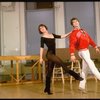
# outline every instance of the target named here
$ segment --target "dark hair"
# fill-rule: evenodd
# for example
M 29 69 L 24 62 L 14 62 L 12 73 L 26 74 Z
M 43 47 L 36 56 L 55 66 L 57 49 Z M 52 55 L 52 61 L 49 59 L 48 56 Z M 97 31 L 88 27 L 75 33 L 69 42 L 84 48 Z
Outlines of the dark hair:
M 70 20 L 70 23 L 73 27 L 73 20 L 77 20 L 79 22 L 78 18 L 74 17 Z
M 43 26 L 47 29 L 45 30 L 48 30 L 48 27 L 46 25 L 42 24 L 41 23 L 38 27 L 38 30 L 40 34 L 44 34 L 40 31 L 40 27 Z

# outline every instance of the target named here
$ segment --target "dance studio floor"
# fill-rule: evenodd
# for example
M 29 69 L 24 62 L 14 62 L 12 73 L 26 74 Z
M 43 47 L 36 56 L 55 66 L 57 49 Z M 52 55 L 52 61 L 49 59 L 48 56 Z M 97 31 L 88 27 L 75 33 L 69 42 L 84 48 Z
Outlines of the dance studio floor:
M 91 99 L 100 98 L 100 81 L 96 82 L 95 79 L 91 79 L 87 80 L 87 93 L 83 93 L 78 90 L 79 81 L 77 81 L 73 80 L 73 84 L 71 85 L 70 86 L 69 81 L 65 81 L 65 85 L 62 85 L 62 82 L 58 80 L 59 81 L 55 81 L 54 86 L 53 84 L 51 89 L 53 93 L 52 95 L 49 95 L 43 92 L 44 87 L 44 83 L 40 82 L 42 83 L 30 83 L 18 85 L 4 85 L 0 86 L 0 99 L 4 99 L 2 98 L 8 99 L 6 98 L 10 99 L 9 98 L 13 99 L 17 98 L 18 99 L 25 99 L 23 98 L 28 99 L 73 99 L 71 98 L 76 99 L 82 99 L 80 98 L 84 99 L 82 98 L 86 99 L 84 98 L 89 99 L 87 98 Z

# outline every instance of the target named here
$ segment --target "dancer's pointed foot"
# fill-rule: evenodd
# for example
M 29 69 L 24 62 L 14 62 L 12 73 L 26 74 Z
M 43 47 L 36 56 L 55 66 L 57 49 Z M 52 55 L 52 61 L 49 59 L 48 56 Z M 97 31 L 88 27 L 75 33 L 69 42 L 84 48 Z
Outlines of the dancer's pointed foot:
M 83 79 L 84 78 L 80 77 L 80 75 L 72 70 L 68 70 L 68 73 L 72 76 L 77 80 L 82 81 Z
M 75 79 L 81 81 L 83 80 L 83 78 L 79 76 L 80 77 L 76 77 Z

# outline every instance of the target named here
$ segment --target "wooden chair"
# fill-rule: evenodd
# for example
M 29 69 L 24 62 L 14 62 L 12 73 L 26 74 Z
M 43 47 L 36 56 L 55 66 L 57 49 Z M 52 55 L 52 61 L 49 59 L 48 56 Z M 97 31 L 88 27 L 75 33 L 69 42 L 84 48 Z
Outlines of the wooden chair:
M 81 70 L 80 61 L 78 60 L 76 60 L 75 64 L 73 61 L 71 65 L 71 70 L 73 70 L 78 73 L 81 74 Z M 74 77 L 70 76 L 70 84 L 72 84 L 73 78 Z
M 52 84 L 54 84 L 55 79 L 62 79 L 62 82 L 64 86 L 65 81 L 64 80 L 64 76 L 63 69 L 60 65 L 60 67 L 54 66 L 52 79 Z

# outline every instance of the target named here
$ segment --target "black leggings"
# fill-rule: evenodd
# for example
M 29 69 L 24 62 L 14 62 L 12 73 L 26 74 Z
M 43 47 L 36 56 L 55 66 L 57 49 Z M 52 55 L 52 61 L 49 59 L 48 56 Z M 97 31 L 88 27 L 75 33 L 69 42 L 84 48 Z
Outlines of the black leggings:
M 68 67 L 70 64 L 71 66 L 71 63 L 63 62 L 59 57 L 54 54 L 50 52 L 48 52 L 46 56 L 48 60 L 47 74 L 48 77 L 51 77 L 52 75 L 53 69 L 55 64 L 60 65 L 58 66 L 62 66 L 63 70 L 67 73 L 68 73 L 74 77 L 74 78 L 78 80 L 78 78 L 80 78 L 79 74 L 78 74 L 69 68 Z
M 56 64 L 60 66 L 62 66 L 63 70 L 67 73 L 68 73 L 72 76 L 77 80 L 81 80 L 79 79 L 81 78 L 79 74 L 76 73 L 72 70 L 71 70 L 68 68 L 69 64 L 71 65 L 71 63 L 68 63 L 66 61 L 66 63 L 62 61 L 59 57 L 54 54 L 50 52 L 49 53 L 48 51 L 46 56 L 48 60 L 47 70 L 46 79 L 46 87 L 48 87 L 50 89 L 51 78 L 54 66 Z

